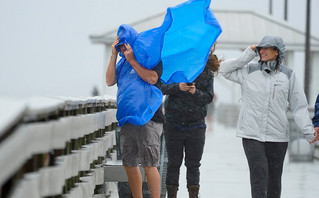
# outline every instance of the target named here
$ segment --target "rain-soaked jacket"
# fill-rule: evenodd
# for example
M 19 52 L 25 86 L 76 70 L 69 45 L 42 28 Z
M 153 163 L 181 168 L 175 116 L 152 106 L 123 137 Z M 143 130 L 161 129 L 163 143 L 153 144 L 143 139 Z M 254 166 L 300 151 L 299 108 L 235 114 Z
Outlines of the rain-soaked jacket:
M 168 122 L 178 124 L 184 126 L 190 126 L 201 123 L 205 123 L 205 119 L 207 112 L 208 104 L 212 102 L 214 94 L 214 86 L 213 88 L 214 80 L 214 76 L 210 71 L 205 75 L 201 75 L 195 79 L 194 84 L 195 82 L 196 89 L 195 93 L 192 94 L 186 91 L 181 91 L 179 87 L 179 83 L 173 83 L 168 85 L 164 84 L 161 85 L 162 94 L 167 95 L 165 101 L 164 105 L 165 109 L 165 121 Z
M 261 61 L 257 63 L 249 63 L 256 56 L 256 52 L 249 47 L 237 58 L 228 60 L 222 62 L 220 72 L 224 77 L 241 85 L 242 99 L 242 103 L 237 126 L 237 136 L 243 138 L 254 139 L 263 142 L 287 142 L 289 139 L 289 125 L 287 117 L 287 113 L 288 107 L 291 111 L 294 119 L 297 125 L 308 141 L 312 141 L 315 138 L 313 125 L 309 117 L 307 100 L 303 90 L 299 84 L 294 71 L 283 64 L 285 52 L 285 47 L 281 38 L 269 36 L 264 38 L 257 47 L 257 52 L 260 47 L 276 47 L 279 51 L 280 63 L 277 69 L 275 69 L 276 61 L 270 61 L 266 63 Z M 271 71 L 268 74 L 266 71 L 267 69 Z

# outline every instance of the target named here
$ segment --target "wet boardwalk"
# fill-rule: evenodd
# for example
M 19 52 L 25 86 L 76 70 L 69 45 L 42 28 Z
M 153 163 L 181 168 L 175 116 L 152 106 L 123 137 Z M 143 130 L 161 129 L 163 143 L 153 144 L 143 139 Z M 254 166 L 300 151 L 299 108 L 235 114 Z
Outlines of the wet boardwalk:
M 236 132 L 234 128 L 226 128 L 215 123 L 213 131 L 207 131 L 205 150 L 202 161 L 201 172 L 201 181 L 200 198 L 228 198 L 232 197 L 241 198 L 250 198 L 249 172 L 248 167 L 240 139 L 235 136 Z M 289 156 L 287 155 L 285 160 L 284 169 L 282 180 L 282 198 L 313 198 L 319 196 L 319 160 L 312 163 L 296 163 L 289 162 Z M 186 187 L 186 172 L 185 168 L 181 168 L 180 189 L 178 193 L 178 198 L 183 198 L 188 197 Z

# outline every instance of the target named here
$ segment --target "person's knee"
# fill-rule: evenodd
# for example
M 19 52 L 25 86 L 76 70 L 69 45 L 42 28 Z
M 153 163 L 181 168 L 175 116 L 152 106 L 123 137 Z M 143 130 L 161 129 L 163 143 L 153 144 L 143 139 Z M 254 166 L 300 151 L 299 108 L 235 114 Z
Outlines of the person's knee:
M 154 172 L 154 171 L 158 172 L 158 171 L 157 167 L 151 166 L 146 166 L 148 167 L 144 167 L 144 170 L 146 174 L 149 173 Z
M 140 172 L 139 167 L 137 166 L 124 166 L 124 168 L 127 173 L 128 174 L 132 173 L 136 173 Z
M 148 167 L 144 167 L 145 172 L 146 171 L 150 171 L 157 170 L 157 167 L 151 166 L 146 166 Z
M 200 159 L 198 159 L 193 161 L 187 160 L 185 160 L 185 165 L 187 168 L 187 169 L 191 170 L 195 170 L 199 168 L 201 166 Z
M 138 166 L 124 166 L 125 169 L 134 169 L 138 168 Z
M 257 178 L 267 178 L 268 176 L 268 171 L 266 166 L 261 165 L 257 166 L 259 165 L 257 164 L 250 169 L 250 173 Z

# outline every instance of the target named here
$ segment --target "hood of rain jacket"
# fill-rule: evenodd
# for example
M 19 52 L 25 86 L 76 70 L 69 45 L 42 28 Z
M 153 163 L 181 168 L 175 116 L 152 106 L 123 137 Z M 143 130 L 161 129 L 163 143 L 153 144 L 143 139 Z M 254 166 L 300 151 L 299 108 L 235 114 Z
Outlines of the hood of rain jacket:
M 269 35 L 265 36 L 263 38 L 257 46 L 256 46 L 257 48 L 258 54 L 261 47 L 274 47 L 278 49 L 279 53 L 280 63 L 283 63 L 285 58 L 286 50 L 286 48 L 284 42 L 282 38 L 278 36 L 274 36 Z

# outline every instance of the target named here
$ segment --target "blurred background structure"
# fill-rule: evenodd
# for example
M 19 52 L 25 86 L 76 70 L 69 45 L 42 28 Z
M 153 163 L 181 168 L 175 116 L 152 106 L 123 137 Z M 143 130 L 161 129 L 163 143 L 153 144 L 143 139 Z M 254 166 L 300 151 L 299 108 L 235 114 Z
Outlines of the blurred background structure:
M 221 58 L 237 57 L 247 46 L 257 43 L 262 39 L 264 35 L 277 35 L 283 38 L 287 46 L 287 53 L 285 63 L 298 73 L 297 74 L 302 84 L 304 85 L 304 66 L 303 61 L 305 57 L 305 32 L 296 28 L 287 22 L 267 15 L 260 14 L 254 11 L 234 10 L 212 10 L 222 27 L 223 31 L 221 35 L 218 39 L 215 53 Z M 316 98 L 319 88 L 318 89 L 319 80 L 315 75 L 319 73 L 319 68 L 315 66 L 319 64 L 319 38 L 311 37 L 311 51 L 310 61 L 312 66 L 309 83 L 309 89 L 310 91 L 309 98 Z M 236 103 L 241 96 L 239 86 L 235 83 L 230 82 L 219 76 L 218 75 L 215 86 L 216 93 L 220 93 L 224 103 Z M 105 50 L 104 54 L 105 59 L 103 67 L 105 73 L 111 54 L 111 47 L 117 32 L 117 28 L 100 35 L 91 34 L 90 38 L 93 43 L 102 44 L 105 46 Z M 139 32 L 150 29 L 154 27 L 160 26 L 163 21 L 166 12 L 161 13 L 133 23 L 131 25 Z M 112 88 L 104 86 L 102 91 L 105 93 L 112 94 L 116 93 L 116 87 Z M 314 100 L 309 103 L 313 106 Z
M 86 96 L 91 95 L 92 88 L 96 85 L 101 95 L 107 92 L 114 94 L 114 90 L 105 88 L 105 65 L 108 53 L 104 45 L 92 45 L 92 36 L 102 36 L 117 29 L 119 25 L 125 23 L 133 25 L 140 22 L 138 30 L 159 26 L 167 8 L 183 2 L 185 0 L 163 0 L 159 1 L 139 0 L 124 0 L 120 1 L 106 0 L 99 0 L 92 2 L 82 0 L 56 1 L 42 0 L 10 1 L 0 0 L 0 94 L 13 97 L 24 98 L 36 95 L 43 95 Z M 211 6 L 222 26 L 223 32 L 219 40 L 216 53 L 221 57 L 228 58 L 237 56 L 251 42 L 258 42 L 264 34 L 278 33 L 282 35 L 288 32 L 284 39 L 290 49 L 287 62 L 299 75 L 300 81 L 304 84 L 305 68 L 305 42 L 307 1 L 291 0 L 261 0 L 257 3 L 253 0 L 238 1 L 234 0 L 211 0 Z M 315 19 L 319 18 L 319 13 L 315 11 L 319 6 L 319 1 L 311 1 L 309 32 L 311 37 L 309 48 L 311 52 L 310 64 L 311 70 L 309 80 L 310 92 L 309 101 L 311 107 L 318 91 L 315 87 L 317 78 L 312 77 L 317 71 L 315 66 L 318 61 L 318 47 L 319 28 Z M 232 86 L 223 82 L 216 84 L 217 93 L 220 92 L 220 102 L 225 100 L 229 103 L 239 99 L 237 90 L 224 92 L 218 91 Z M 156 23 L 154 16 L 159 16 Z
M 119 25 L 126 23 L 141 31 L 160 26 L 164 18 L 166 8 L 184 2 L 184 0 L 162 0 L 158 1 L 140 0 L 124 0 L 120 1 L 108 0 L 87 1 L 83 0 L 56 1 L 42 0 L 8 1 L 0 0 L 0 164 L 0 182 L 1 186 L 0 197 L 21 197 L 21 194 L 31 193 L 29 197 L 118 197 L 117 180 L 123 186 L 127 186 L 121 174 L 108 170 L 109 166 L 116 166 L 120 158 L 116 136 L 115 101 L 116 87 L 108 88 L 105 84 L 105 73 L 111 50 L 110 46 L 114 39 Z M 309 104 L 309 109 L 312 115 L 315 99 L 319 91 L 319 79 L 315 77 L 319 72 L 319 26 L 315 19 L 319 18 L 319 1 L 279 0 L 261 0 L 257 2 L 253 0 L 212 0 L 211 7 L 223 30 L 217 42 L 216 53 L 218 57 L 226 59 L 236 57 L 249 45 L 259 42 L 265 34 L 281 35 L 287 45 L 287 54 L 285 62 L 296 72 L 301 84 L 306 88 Z M 218 96 L 214 106 L 212 131 L 208 131 L 207 145 L 203 161 L 203 185 L 202 198 L 215 194 L 219 197 L 249 197 L 248 168 L 240 144 L 240 139 L 235 137 L 235 130 L 240 104 L 240 87 L 218 75 L 215 81 L 215 91 Z M 290 127 L 291 135 L 283 179 L 283 196 L 288 197 L 313 197 L 318 196 L 319 190 L 316 186 L 318 175 L 319 146 L 309 145 L 298 131 L 291 118 Z M 229 187 L 238 191 L 228 191 Z M 181 197 L 186 194 L 181 189 Z M 164 154 L 162 162 L 166 160 Z

